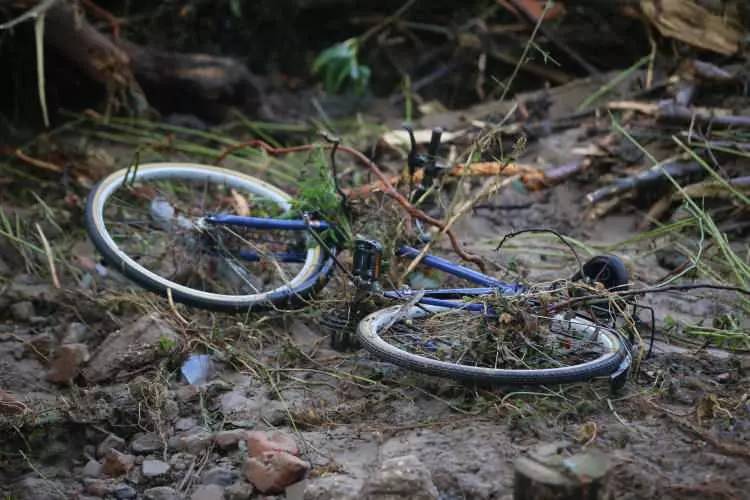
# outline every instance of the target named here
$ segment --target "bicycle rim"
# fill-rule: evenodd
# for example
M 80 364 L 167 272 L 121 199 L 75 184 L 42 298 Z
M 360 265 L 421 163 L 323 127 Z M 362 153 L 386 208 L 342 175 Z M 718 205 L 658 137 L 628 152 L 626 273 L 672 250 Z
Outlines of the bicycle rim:
M 375 312 L 361 321 L 358 328 L 359 339 L 365 348 L 378 357 L 402 367 L 433 375 L 464 381 L 495 384 L 550 384 L 575 382 L 611 374 L 618 368 L 626 353 L 624 345 L 616 332 L 581 316 L 566 318 L 562 315 L 549 318 L 536 318 L 525 325 L 514 324 L 507 318 L 464 309 L 435 306 L 417 305 L 413 306 L 395 306 Z
M 256 178 L 222 168 L 180 163 L 143 164 L 133 171 L 119 170 L 101 181 L 90 194 L 86 209 L 87 231 L 106 262 L 146 288 L 164 294 L 169 291 L 175 300 L 213 309 L 239 309 L 281 302 L 313 289 L 326 269 L 324 252 L 305 232 L 256 230 L 234 226 L 206 224 L 205 217 L 212 214 L 225 214 L 281 217 L 291 209 L 290 197 L 281 190 Z M 296 262 L 281 256 L 293 254 Z

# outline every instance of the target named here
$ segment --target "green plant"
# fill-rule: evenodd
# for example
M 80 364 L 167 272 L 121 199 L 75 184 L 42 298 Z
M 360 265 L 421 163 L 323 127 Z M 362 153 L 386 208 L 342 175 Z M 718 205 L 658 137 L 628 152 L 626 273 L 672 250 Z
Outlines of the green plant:
M 313 154 L 305 169 L 301 173 L 298 194 L 292 203 L 294 211 L 298 213 L 314 212 L 322 219 L 332 223 L 338 230 L 324 236 L 331 236 L 337 244 L 341 244 L 352 239 L 352 232 L 348 217 L 344 212 L 339 194 L 337 193 L 335 184 L 323 150 L 318 148 Z
M 315 60 L 312 67 L 312 72 L 322 78 L 325 90 L 330 93 L 337 93 L 347 90 L 352 90 L 357 94 L 362 94 L 368 86 L 371 73 L 370 68 L 358 62 L 358 53 L 360 42 L 359 38 L 351 38 L 334 45 L 322 51 Z

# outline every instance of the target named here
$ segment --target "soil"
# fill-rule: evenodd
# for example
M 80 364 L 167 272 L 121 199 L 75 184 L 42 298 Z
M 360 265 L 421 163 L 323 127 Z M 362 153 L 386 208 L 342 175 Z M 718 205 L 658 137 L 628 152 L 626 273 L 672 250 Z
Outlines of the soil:
M 332 296 L 347 290 L 344 277 L 336 276 L 321 300 L 300 311 L 245 315 L 214 313 L 178 306 L 138 288 L 113 270 L 102 266 L 82 227 L 82 200 L 94 181 L 131 159 L 136 146 L 104 139 L 95 122 L 45 138 L 41 147 L 66 166 L 62 174 L 28 171 L 0 176 L 0 204 L 4 237 L 0 237 L 0 430 L 0 497 L 11 499 L 82 498 L 145 498 L 161 485 L 175 489 L 175 498 L 187 498 L 217 479 L 225 498 L 353 498 L 385 460 L 412 454 L 425 466 L 442 500 L 513 498 L 513 459 L 544 443 L 567 441 L 575 450 L 600 449 L 611 460 L 610 488 L 617 499 L 747 498 L 750 490 L 750 353 L 722 348 L 675 334 L 674 322 L 711 322 L 734 309 L 736 297 L 726 293 L 692 291 L 657 294 L 642 300 L 656 311 L 656 332 L 641 326 L 646 343 L 654 335 L 656 344 L 620 393 L 611 394 L 606 380 L 552 387 L 478 387 L 416 374 L 381 361 L 362 350 L 343 352 L 331 348 L 329 334 L 318 323 Z M 456 224 L 456 233 L 470 249 L 488 259 L 494 274 L 536 282 L 572 276 L 575 260 L 555 239 L 524 236 L 512 240 L 498 252 L 495 248 L 504 234 L 526 228 L 550 228 L 591 246 L 607 247 L 639 235 L 649 205 L 635 197 L 602 214 L 583 203 L 586 194 L 604 183 L 595 169 L 547 190 L 529 191 L 515 184 L 487 201 L 507 208 L 475 210 Z M 306 478 L 275 497 L 254 492 L 244 476 L 245 446 L 221 448 L 212 441 L 213 434 L 230 429 L 280 430 L 293 437 L 311 468 Z M 518 160 L 547 169 L 581 157 L 577 149 L 589 145 L 593 130 L 611 126 L 607 119 L 592 115 L 585 126 L 546 132 L 528 146 Z M 653 284 L 670 271 L 658 254 L 670 244 L 648 238 L 613 249 L 625 261 L 635 284 Z M 399 127 L 402 109 L 387 99 L 372 97 L 364 101 L 336 97 L 321 101 L 331 117 L 350 116 L 352 107 L 361 113 L 356 119 L 391 130 Z M 547 98 L 546 121 L 575 113 L 574 105 L 600 88 L 602 80 L 581 79 L 562 90 L 521 94 L 516 100 L 537 103 Z M 318 89 L 267 92 L 263 113 L 276 118 L 322 117 L 311 103 Z M 456 131 L 476 119 L 498 120 L 510 108 L 494 104 L 427 114 L 417 126 L 443 125 Z M 133 456 L 134 464 L 124 475 L 98 474 L 103 441 Z M 190 354 L 210 353 L 213 369 L 207 382 L 188 385 L 179 369 Z M 56 254 L 60 289 L 51 280 L 47 257 L 19 240 L 37 241 L 34 225 L 37 221 Z M 206 158 L 170 149 L 177 134 L 163 134 L 148 156 L 206 162 Z M 350 140 L 370 145 L 396 173 L 403 161 L 378 150 L 367 129 Z M 59 358 L 61 345 L 73 346 L 65 363 L 81 367 L 48 379 Z M 166 461 L 169 470 L 152 476 L 144 473 L 144 461 Z M 172 123 L 209 128 L 200 118 L 171 115 Z M 440 255 L 455 258 L 446 242 L 433 249 Z M 29 194 L 37 190 L 44 192 L 43 204 Z M 506 139 L 506 150 L 519 139 L 513 133 Z

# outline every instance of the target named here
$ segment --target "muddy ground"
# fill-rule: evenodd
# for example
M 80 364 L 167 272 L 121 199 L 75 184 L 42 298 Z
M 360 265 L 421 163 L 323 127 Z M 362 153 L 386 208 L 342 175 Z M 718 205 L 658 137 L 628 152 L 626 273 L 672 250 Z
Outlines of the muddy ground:
M 316 325 L 321 313 L 314 305 L 302 311 L 243 316 L 208 313 L 178 306 L 185 325 L 167 301 L 139 290 L 111 270 L 103 271 L 81 228 L 81 202 L 63 198 L 65 189 L 45 181 L 45 200 L 57 200 L 51 212 L 38 202 L 24 208 L 3 197 L 5 215 L 41 223 L 52 246 L 60 252 L 61 289 L 52 286 L 44 257 L 9 238 L 2 239 L 0 314 L 0 388 L 14 395 L 25 412 L 13 415 L 13 404 L 6 402 L 0 473 L 2 495 L 16 499 L 115 497 L 124 498 L 249 498 L 256 494 L 243 473 L 246 450 L 229 437 L 225 449 L 211 439 L 218 433 L 239 429 L 280 430 L 293 437 L 311 468 L 306 478 L 277 498 L 355 498 L 386 459 L 413 454 L 429 473 L 400 496 L 419 498 L 434 485 L 442 499 L 511 498 L 514 458 L 542 443 L 568 441 L 577 449 L 601 449 L 612 460 L 611 487 L 617 498 L 745 498 L 750 484 L 750 359 L 745 355 L 678 341 L 664 335 L 666 313 L 696 320 L 730 306 L 716 303 L 709 294 L 667 293 L 654 301 L 658 317 L 655 350 L 620 394 L 610 394 L 606 381 L 555 387 L 472 387 L 412 373 L 377 360 L 363 351 L 344 353 L 330 349 L 327 334 Z M 592 182 L 582 178 L 537 194 L 508 190 L 496 196 L 492 202 L 528 207 L 506 211 L 476 211 L 457 226 L 464 242 L 497 263 L 496 272 L 506 272 L 510 261 L 530 281 L 571 273 L 570 261 L 548 240 L 523 239 L 499 256 L 491 250 L 502 234 L 526 227 L 549 227 L 592 244 L 625 240 L 636 233 L 643 211 L 627 205 L 608 214 L 592 216 L 581 201 Z M 584 140 L 576 130 L 550 136 L 527 149 L 523 158 L 542 166 L 571 160 L 574 146 Z M 637 282 L 650 282 L 666 272 L 656 260 L 653 240 L 625 246 L 621 253 Z M 178 371 L 182 360 L 194 352 L 210 352 L 216 369 L 209 383 L 188 386 Z M 110 444 L 133 458 L 135 464 L 124 474 L 100 472 Z M 59 355 L 71 344 L 77 346 L 66 355 L 81 362 L 83 373 L 49 375 L 64 368 Z M 116 158 L 124 149 L 99 141 L 99 151 Z M 154 459 L 169 465 L 152 472 Z M 330 287 L 345 286 L 339 277 Z M 437 251 L 450 256 L 447 245 Z
M 160 129 L 151 122 L 106 121 L 99 114 L 65 115 L 72 124 L 32 140 L 25 149 L 50 161 L 45 165 L 9 157 L 0 162 L 0 424 L 0 496 L 5 499 L 97 498 L 212 499 L 282 498 L 312 500 L 370 498 L 510 499 L 513 493 L 514 460 L 543 443 L 567 442 L 573 451 L 600 450 L 611 465 L 609 488 L 613 498 L 748 498 L 750 483 L 750 356 L 746 348 L 706 342 L 704 338 L 682 334 L 679 324 L 711 324 L 738 311 L 737 297 L 727 292 L 669 292 L 640 299 L 657 313 L 654 333 L 645 322 L 638 326 L 646 344 L 655 336 L 654 348 L 620 393 L 611 394 L 606 380 L 552 387 L 477 387 L 416 374 L 381 361 L 361 350 L 335 351 L 321 321 L 352 289 L 339 274 L 320 297 L 302 310 L 241 315 L 211 313 L 176 305 L 142 290 L 102 264 L 83 230 L 84 196 L 97 179 L 130 163 L 136 149 L 144 160 L 185 160 L 211 164 L 224 145 L 174 129 L 177 125 L 238 140 L 258 137 L 258 130 L 284 143 L 305 142 L 322 123 L 332 120 L 346 143 L 374 155 L 394 174 L 403 167 L 405 149 L 384 147 L 378 137 L 400 126 L 404 104 L 393 96 L 351 100 L 324 95 L 318 87 L 295 88 L 267 81 L 261 117 L 304 124 L 301 132 L 280 131 L 246 123 L 242 115 L 218 126 L 184 114 L 163 114 Z M 604 111 L 576 116 L 582 101 L 598 91 L 618 73 L 573 82 L 559 89 L 520 93 L 502 104 L 489 99 L 478 105 L 448 110 L 432 101 L 423 102 L 417 128 L 443 126 L 449 131 L 467 131 L 443 151 L 448 158 L 469 148 L 478 130 L 500 124 L 505 116 L 540 125 L 536 133 L 502 132 L 505 154 L 524 136 L 529 140 L 517 160 L 546 170 L 577 159 L 610 155 L 604 168 L 591 168 L 556 186 L 533 192 L 514 184 L 486 201 L 502 208 L 471 210 L 455 227 L 463 243 L 489 261 L 490 271 L 500 277 L 535 282 L 570 276 L 576 269 L 568 249 L 553 238 L 530 234 L 510 241 L 500 253 L 494 249 L 504 234 L 526 228 L 552 228 L 597 251 L 618 253 L 626 263 L 636 287 L 659 282 L 700 246 L 696 231 L 641 238 L 657 193 L 643 192 L 600 210 L 585 204 L 585 194 L 630 171 L 622 166 L 632 150 L 600 151 L 613 123 Z M 300 458 L 310 466 L 303 480 L 274 496 L 257 491 L 248 480 L 246 431 L 279 431 L 293 439 Z M 209 353 L 214 367 L 208 382 L 190 386 L 179 371 L 184 360 L 195 353 Z M 610 100 L 635 98 L 631 82 L 645 78 L 639 69 L 606 90 Z M 459 107 L 466 105 L 455 70 L 448 80 L 459 83 L 434 93 Z M 747 232 L 741 228 L 729 235 L 745 259 Z M 54 283 L 41 232 L 52 249 L 59 286 Z M 446 241 L 434 248 L 439 255 L 456 258 Z M 467 196 L 481 188 L 481 179 L 463 186 Z M 241 171 L 248 165 L 235 158 L 226 164 Z M 740 172 L 747 166 L 735 158 L 728 167 Z M 272 171 L 250 171 L 277 183 Z M 348 178 L 360 184 L 369 178 L 359 173 Z M 574 127 L 557 126 L 576 114 Z M 344 164 L 341 171 L 358 172 L 355 164 Z M 287 165 L 299 170 L 304 158 Z M 681 124 L 666 135 L 685 131 Z

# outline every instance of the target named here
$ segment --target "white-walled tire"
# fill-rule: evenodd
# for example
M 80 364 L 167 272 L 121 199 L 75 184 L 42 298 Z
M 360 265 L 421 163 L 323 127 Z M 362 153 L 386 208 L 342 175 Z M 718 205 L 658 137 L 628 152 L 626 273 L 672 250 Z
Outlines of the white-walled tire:
M 291 209 L 291 197 L 276 187 L 256 178 L 223 168 L 187 163 L 154 163 L 141 165 L 136 169 L 122 169 L 101 180 L 91 191 L 86 204 L 85 221 L 89 236 L 107 264 L 148 290 L 164 295 L 170 291 L 174 300 L 207 309 L 241 311 L 255 308 L 286 305 L 310 294 L 325 282 L 332 266 L 332 260 L 317 243 L 309 241 L 300 252 L 304 259 L 288 274 L 277 264 L 280 283 L 274 283 L 267 289 L 260 289 L 251 272 L 237 266 L 250 266 L 237 258 L 204 254 L 196 255 L 198 246 L 207 231 L 199 231 L 198 216 L 191 218 L 196 207 L 185 207 L 183 216 L 179 213 L 178 196 L 191 197 L 190 189 L 196 189 L 202 196 L 201 203 L 205 205 L 208 191 L 219 193 L 228 192 L 239 205 L 244 200 L 257 200 L 282 213 Z M 206 290 L 187 285 L 174 277 L 166 276 L 157 265 L 148 266 L 127 247 L 136 244 L 128 234 L 116 233 L 124 228 L 143 237 L 143 247 L 147 246 L 147 238 L 163 233 L 174 239 L 165 241 L 164 252 L 173 252 L 168 257 L 175 260 L 175 267 L 200 266 L 200 258 L 226 261 L 224 274 L 233 276 L 240 284 L 232 294 L 223 291 L 220 279 L 207 281 L 217 290 Z M 222 232 L 221 241 L 212 235 L 212 241 L 229 256 Z M 178 255 L 169 247 L 179 240 L 187 247 Z M 108 219 L 107 213 L 119 212 L 126 222 Z M 183 184 L 165 193 L 163 186 L 178 182 Z M 248 243 L 240 234 L 231 242 L 238 245 Z M 231 228 L 220 228 L 230 235 L 239 231 Z M 158 262 L 159 255 L 148 255 L 149 260 Z M 145 220 L 125 219 L 135 214 Z M 218 195 L 216 203 L 225 203 Z M 144 206 L 137 205 L 143 200 Z

